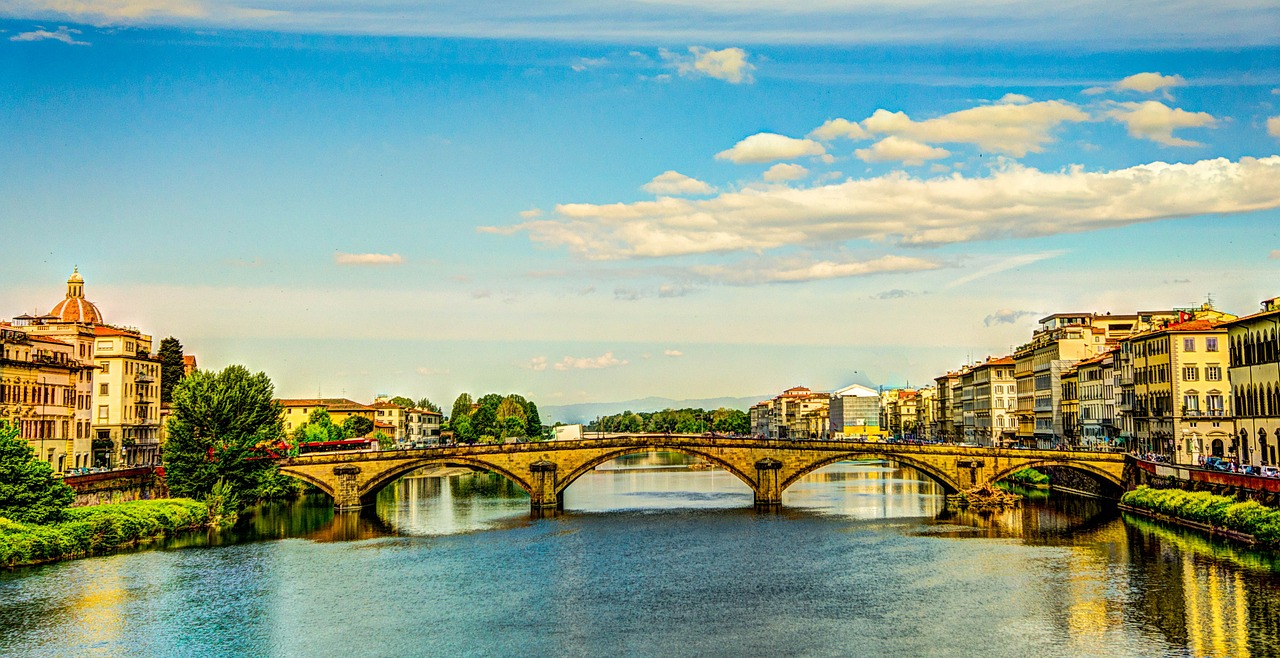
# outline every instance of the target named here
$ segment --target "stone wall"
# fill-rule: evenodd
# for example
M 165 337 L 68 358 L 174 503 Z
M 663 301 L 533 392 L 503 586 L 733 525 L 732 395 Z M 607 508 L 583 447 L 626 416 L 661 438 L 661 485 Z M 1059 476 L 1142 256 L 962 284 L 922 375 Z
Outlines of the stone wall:
M 77 493 L 73 507 L 163 498 L 168 498 L 168 491 L 162 476 L 156 468 L 146 467 L 67 477 L 63 480 Z

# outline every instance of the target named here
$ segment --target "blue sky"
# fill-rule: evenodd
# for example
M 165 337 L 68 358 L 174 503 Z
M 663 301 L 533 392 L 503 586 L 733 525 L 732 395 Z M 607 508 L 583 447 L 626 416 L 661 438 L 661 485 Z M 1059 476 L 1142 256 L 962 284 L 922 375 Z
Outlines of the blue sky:
M 970 358 L 1002 354 L 1026 338 L 1040 314 L 1068 310 L 1126 311 L 1197 304 L 1211 293 L 1221 308 L 1242 314 L 1276 293 L 1280 214 L 1280 9 L 1272 3 L 1075 3 L 1053 15 L 1033 3 L 800 3 L 784 14 L 762 2 L 550 3 L 533 8 L 497 3 L 368 4 L 277 2 L 255 5 L 163 0 L 57 3 L 23 0 L 0 13 L 0 277 L 0 316 L 53 307 L 74 264 L 109 321 L 180 338 L 209 367 L 239 362 L 270 372 L 283 395 L 406 393 L 449 401 L 461 390 L 512 390 L 550 404 L 663 395 L 677 398 L 759 394 L 801 384 L 830 390 L 847 382 L 919 383 Z

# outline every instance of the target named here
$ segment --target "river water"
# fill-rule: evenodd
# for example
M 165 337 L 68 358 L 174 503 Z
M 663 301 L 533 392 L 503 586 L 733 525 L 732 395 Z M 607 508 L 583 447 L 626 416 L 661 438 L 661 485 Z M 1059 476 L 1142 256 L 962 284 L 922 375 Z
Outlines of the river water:
M 947 512 L 939 488 L 912 469 L 881 463 L 839 463 L 812 474 L 786 492 L 781 513 L 756 513 L 747 487 L 721 470 L 689 470 L 683 455 L 649 454 L 618 459 L 583 477 L 565 492 L 565 513 L 553 519 L 530 520 L 527 496 L 498 476 L 407 477 L 384 490 L 374 513 L 335 516 L 324 497 L 262 507 L 246 515 L 234 531 L 178 537 L 156 548 L 0 573 L 0 656 L 202 656 L 635 655 L 1243 656 L 1280 654 L 1280 581 L 1274 556 L 1126 515 L 1098 501 L 1031 491 L 1024 508 L 991 515 Z

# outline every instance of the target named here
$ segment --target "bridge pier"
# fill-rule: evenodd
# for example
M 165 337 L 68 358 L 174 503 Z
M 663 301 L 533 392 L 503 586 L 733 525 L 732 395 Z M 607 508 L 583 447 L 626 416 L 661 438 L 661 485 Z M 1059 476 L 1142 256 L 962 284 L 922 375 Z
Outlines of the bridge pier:
M 554 516 L 560 509 L 560 501 L 556 489 L 556 479 L 557 465 L 544 459 L 533 463 L 529 467 L 533 477 L 532 488 L 530 493 L 532 513 L 536 517 Z
M 343 464 L 332 468 L 335 479 L 333 497 L 336 511 L 357 511 L 364 506 L 357 477 L 361 471 L 360 467 L 349 464 Z
M 782 463 L 774 458 L 764 458 L 755 462 L 756 473 L 755 506 L 759 509 L 778 509 L 781 505 L 781 488 L 780 471 Z

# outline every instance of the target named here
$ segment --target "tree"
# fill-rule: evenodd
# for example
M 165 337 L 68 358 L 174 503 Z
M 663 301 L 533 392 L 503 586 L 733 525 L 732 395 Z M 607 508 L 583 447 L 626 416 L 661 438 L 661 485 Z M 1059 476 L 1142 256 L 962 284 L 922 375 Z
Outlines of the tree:
M 482 406 L 473 413 L 470 418 L 470 424 L 473 437 L 481 441 L 487 440 L 486 437 L 490 440 L 497 437 L 499 433 L 498 423 L 496 411 L 496 405 L 492 406 Z
M 454 402 L 451 410 L 450 419 L 455 421 L 461 418 L 468 417 L 472 414 L 473 400 L 470 394 L 466 393 L 461 393 Z
M 418 400 L 415 406 L 420 409 L 431 411 L 437 413 L 441 413 L 440 407 L 432 402 L 429 398 L 423 397 Z
M 259 446 L 278 445 L 284 436 L 282 407 L 274 400 L 274 385 L 265 373 L 251 373 L 241 365 L 232 365 L 219 372 L 196 371 L 179 382 L 173 391 L 172 412 L 168 427 L 169 437 L 163 451 L 167 482 L 171 493 L 176 496 L 204 498 L 221 478 L 246 502 L 263 497 L 270 491 L 290 488 L 281 484 L 276 464 L 272 460 L 247 458 L 260 456 Z
M 450 421 L 456 440 L 465 443 L 470 443 L 474 441 L 475 437 L 472 428 L 471 420 L 469 416 L 464 415 Z
M 525 405 L 526 417 L 526 427 L 525 432 L 530 439 L 543 437 L 543 425 L 536 405 L 531 401 L 527 401 Z
M 161 362 L 160 403 L 171 403 L 173 389 L 185 376 L 185 370 L 183 346 L 178 339 L 171 336 L 163 339 L 160 344 L 158 351 L 158 356 Z
M 353 415 L 344 420 L 341 427 L 347 437 L 364 437 L 374 430 L 374 422 L 366 417 Z
M 390 399 L 391 403 L 405 409 L 413 408 L 415 405 L 412 399 L 404 396 L 396 396 Z
M 295 429 L 293 437 L 296 443 L 306 443 L 336 441 L 348 438 L 349 434 L 343 427 L 333 423 L 330 415 L 325 408 L 317 408 L 311 412 L 307 421 Z
M 388 450 L 394 447 L 394 438 L 380 430 L 375 433 L 373 438 L 377 441 L 380 449 L 384 450 Z M 353 419 L 358 417 L 352 417 L 347 420 Z
M 24 523 L 40 524 L 56 522 L 62 519 L 64 511 L 75 499 L 75 493 L 69 486 L 54 477 L 51 465 L 36 459 L 35 452 L 28 442 L 20 438 L 18 428 L 0 419 L 0 517 Z

